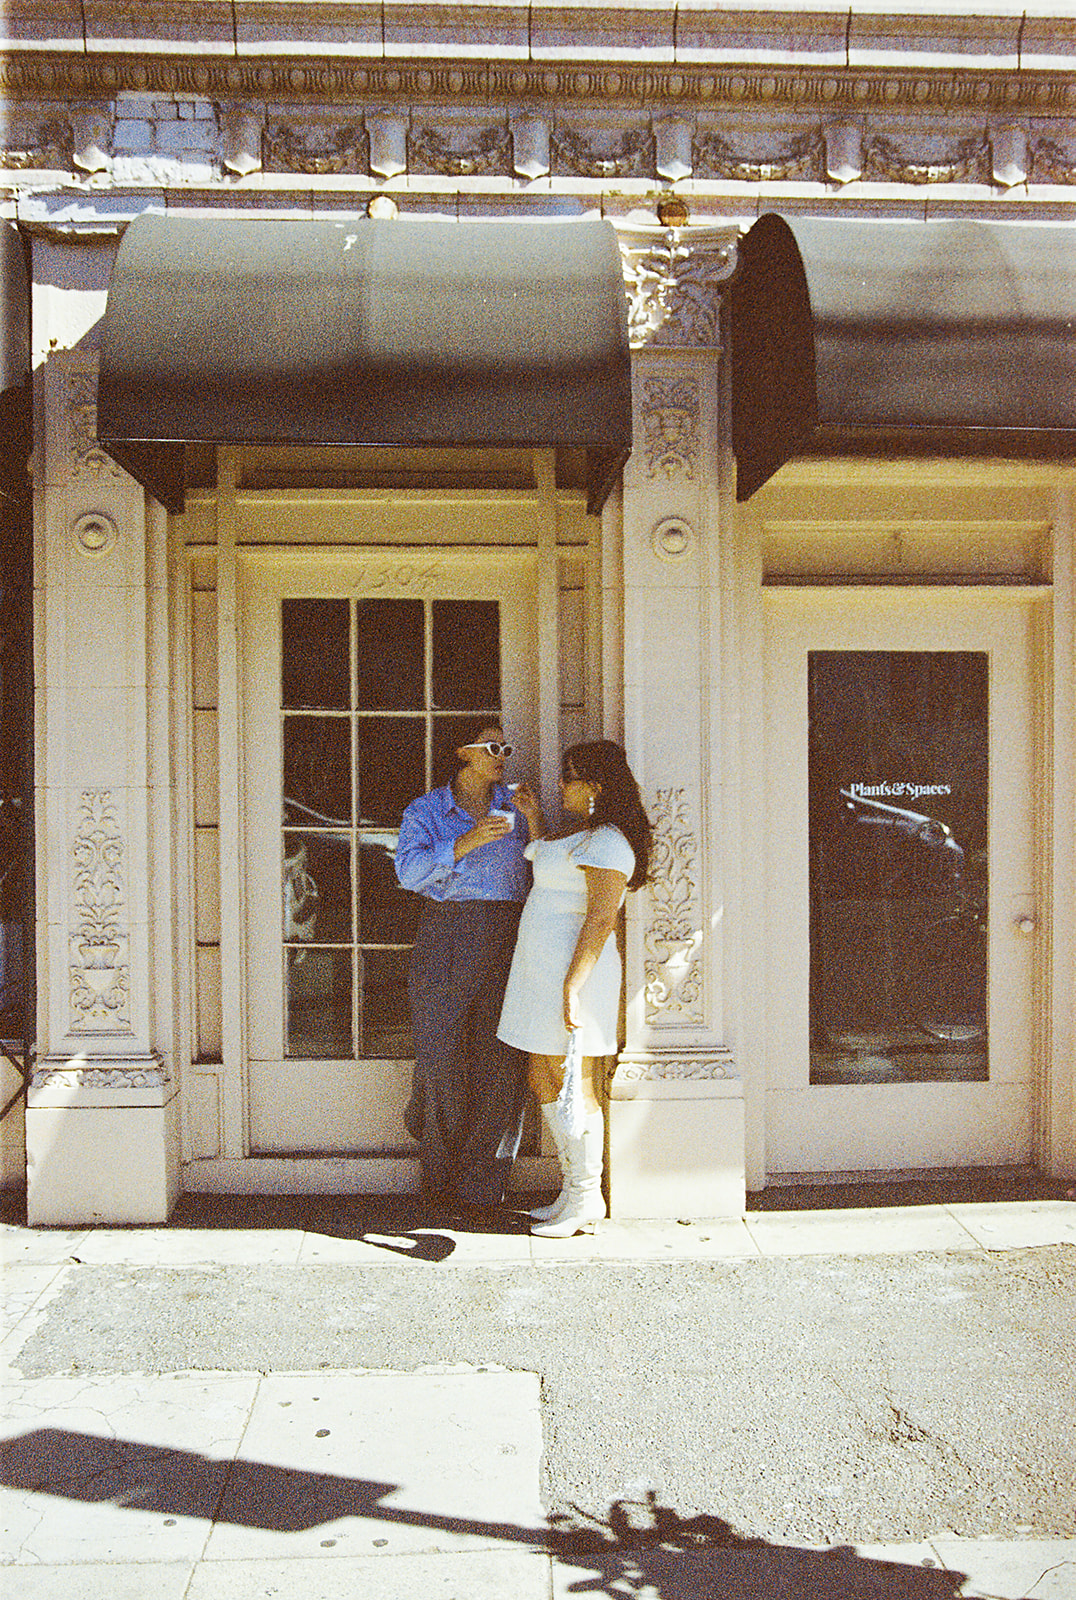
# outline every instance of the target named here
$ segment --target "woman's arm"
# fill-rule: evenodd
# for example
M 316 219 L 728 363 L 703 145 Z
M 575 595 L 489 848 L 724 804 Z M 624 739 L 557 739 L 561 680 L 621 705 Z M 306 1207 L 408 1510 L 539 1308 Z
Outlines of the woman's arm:
M 615 869 L 582 866 L 587 886 L 587 905 L 586 914 L 564 982 L 564 1025 L 570 1030 L 578 1026 L 577 999 L 579 991 L 594 967 L 615 924 L 627 882 L 626 874 Z
M 449 833 L 438 834 L 421 801 L 407 808 L 404 814 L 394 857 L 396 875 L 403 888 L 420 893 L 428 893 L 447 882 L 455 873 L 459 862 L 473 850 L 507 836 L 512 826 L 502 817 L 491 815 L 482 819 L 461 836 L 454 837 Z
M 544 837 L 544 820 L 539 800 L 537 796 L 528 784 L 523 783 L 517 786 L 512 796 L 512 802 L 516 809 L 526 818 L 530 842 Z

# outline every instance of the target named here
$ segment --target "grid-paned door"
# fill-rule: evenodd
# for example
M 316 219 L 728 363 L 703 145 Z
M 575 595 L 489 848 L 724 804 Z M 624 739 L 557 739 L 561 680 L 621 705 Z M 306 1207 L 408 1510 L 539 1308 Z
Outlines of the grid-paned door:
M 412 1047 L 405 980 L 421 902 L 396 884 L 392 858 L 404 806 L 451 772 L 451 754 L 477 716 L 501 724 L 516 749 L 514 775 L 534 778 L 536 656 L 533 557 L 526 552 L 454 550 L 432 554 L 271 552 L 241 561 L 247 963 L 248 1117 L 251 1153 L 398 1155 L 411 1144 L 401 1122 L 410 1082 Z

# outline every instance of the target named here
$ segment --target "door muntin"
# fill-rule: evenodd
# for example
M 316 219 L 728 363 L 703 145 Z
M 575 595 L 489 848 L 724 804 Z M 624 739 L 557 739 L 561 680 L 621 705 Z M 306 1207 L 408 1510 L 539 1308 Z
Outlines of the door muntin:
M 405 970 L 417 924 L 419 900 L 398 885 L 392 863 L 404 807 L 447 773 L 451 753 L 475 717 L 501 720 L 500 617 L 496 599 L 284 598 L 280 602 L 281 827 L 284 1056 L 306 1059 L 398 1059 L 412 1054 Z

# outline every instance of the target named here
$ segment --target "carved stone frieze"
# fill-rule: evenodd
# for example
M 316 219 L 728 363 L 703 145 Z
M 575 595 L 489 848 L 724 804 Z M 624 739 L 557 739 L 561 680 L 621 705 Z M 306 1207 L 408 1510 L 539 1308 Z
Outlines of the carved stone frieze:
M 71 477 L 97 481 L 106 478 L 120 478 L 121 470 L 112 458 L 98 445 L 96 432 L 97 418 L 97 374 L 95 366 L 81 366 L 69 372 L 67 383 L 68 447 Z
M 720 132 L 713 130 L 698 133 L 693 142 L 693 172 L 696 177 L 748 182 L 791 181 L 823 181 L 826 169 L 826 147 L 821 127 L 815 127 L 789 139 L 764 159 L 740 150 Z
M 644 382 L 643 423 L 648 477 L 670 480 L 679 476 L 694 480 L 699 450 L 699 386 L 694 378 L 665 379 L 651 376 Z
M 613 1077 L 614 1082 L 633 1083 L 652 1081 L 670 1082 L 725 1081 L 736 1078 L 732 1054 L 699 1056 L 653 1055 L 648 1054 L 623 1057 L 618 1061 Z
M 598 141 L 597 130 L 556 127 L 551 136 L 555 173 L 594 179 L 620 179 L 632 177 L 654 177 L 656 172 L 655 139 L 650 127 L 627 129 Z
M 946 158 L 931 162 L 902 149 L 895 141 L 883 135 L 875 135 L 867 143 L 864 160 L 863 179 L 923 185 L 943 183 L 966 183 L 989 184 L 992 174 L 992 161 L 989 143 L 982 136 L 960 140 Z
M 69 941 L 70 1012 L 72 1032 L 130 1032 L 129 940 L 124 865 L 125 849 L 112 790 L 94 789 L 82 792 L 72 854 L 74 928 Z
M 33 1071 L 33 1084 L 35 1089 L 43 1087 L 106 1089 L 135 1089 L 163 1087 L 169 1083 L 169 1076 L 163 1066 L 127 1065 L 108 1064 L 108 1066 L 71 1068 L 46 1066 Z
M 37 170 L 71 170 L 74 152 L 74 139 L 69 121 L 58 119 L 48 119 L 29 137 L 11 139 L 11 133 L 7 134 L 0 155 L 0 168 L 10 171 Z
M 370 160 L 369 137 L 364 126 L 357 122 L 336 123 L 325 121 L 300 122 L 288 120 L 271 122 L 264 134 L 263 163 L 266 170 L 311 175 L 368 173 Z
M 649 890 L 649 907 L 644 936 L 644 989 L 646 1020 L 650 1026 L 677 1026 L 703 1023 L 703 974 L 699 953 L 702 940 L 702 918 L 698 836 L 687 791 L 682 788 L 659 788 L 649 809 L 654 831 L 653 877 Z
M 1030 180 L 1039 184 L 1076 185 L 1076 157 L 1071 150 L 1066 150 L 1055 141 L 1048 139 L 1039 139 L 1032 150 Z
M 513 171 L 512 139 L 506 127 L 497 127 L 469 130 L 469 136 L 458 145 L 440 129 L 430 126 L 422 126 L 407 135 L 408 169 L 413 173 L 433 173 L 444 176 L 459 177 L 496 175 L 507 176 Z
M 668 107 L 826 113 L 967 111 L 1044 116 L 1071 114 L 1076 105 L 1076 84 L 1071 73 L 972 69 L 941 73 L 925 68 L 854 67 L 822 69 L 773 66 L 651 63 L 635 66 L 477 59 L 360 61 L 353 57 L 235 57 L 161 52 L 101 55 L 25 50 L 0 56 L 0 88 L 11 98 L 65 102 L 110 99 L 122 91 L 182 100 L 198 98 L 329 105 L 445 102 L 455 107 L 463 102 L 543 105 L 658 104 Z
M 715 249 L 689 243 L 678 229 L 669 229 L 665 234 L 638 245 L 622 237 L 621 252 L 629 305 L 629 337 L 633 346 L 716 346 L 719 342 L 720 289 L 735 267 L 735 243 Z

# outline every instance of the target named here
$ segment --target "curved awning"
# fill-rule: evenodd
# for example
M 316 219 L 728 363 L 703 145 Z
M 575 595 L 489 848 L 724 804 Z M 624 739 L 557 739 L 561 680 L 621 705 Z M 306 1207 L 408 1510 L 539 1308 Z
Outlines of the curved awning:
M 512 448 L 564 446 L 587 451 L 590 509 L 599 509 L 631 447 L 631 411 L 626 302 L 617 240 L 610 224 L 594 221 L 564 223 L 395 221 L 314 222 L 178 219 L 145 213 L 129 224 L 118 252 L 105 314 L 98 398 L 98 434 L 103 445 L 171 510 L 182 508 L 184 444 L 190 443 Z
M 965 450 L 1029 447 L 1033 454 L 1076 449 L 1076 231 L 1072 227 L 949 220 L 933 222 L 839 218 L 787 220 L 768 214 L 742 240 L 740 273 L 731 293 L 734 445 L 738 463 L 738 498 L 745 499 L 810 438 L 868 433 L 946 438 Z

